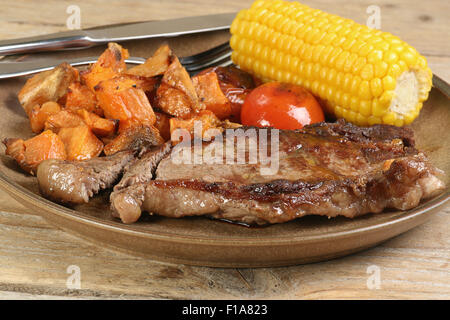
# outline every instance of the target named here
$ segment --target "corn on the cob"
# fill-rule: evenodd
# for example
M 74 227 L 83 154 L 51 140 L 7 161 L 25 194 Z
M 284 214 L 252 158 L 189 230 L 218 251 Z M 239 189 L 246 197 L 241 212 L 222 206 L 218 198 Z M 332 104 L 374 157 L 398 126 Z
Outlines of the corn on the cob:
M 324 101 L 325 108 L 335 116 L 360 125 L 368 125 L 382 123 L 400 126 L 411 123 L 418 115 L 423 103 L 427 98 L 432 85 L 432 71 L 428 68 L 426 59 L 412 47 L 394 35 L 361 25 L 351 20 L 310 8 L 297 2 L 289 2 L 281 0 L 259 0 L 254 2 L 250 9 L 240 11 L 231 26 L 232 61 L 243 69 L 251 72 L 267 81 L 273 80 L 297 84 L 305 87 Z

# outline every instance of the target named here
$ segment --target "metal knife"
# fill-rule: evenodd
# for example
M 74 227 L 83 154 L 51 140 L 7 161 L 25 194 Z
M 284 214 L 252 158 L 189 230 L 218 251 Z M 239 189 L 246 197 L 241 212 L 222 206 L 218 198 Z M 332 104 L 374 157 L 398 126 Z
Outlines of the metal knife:
M 40 51 L 49 51 L 86 48 L 110 42 L 115 42 L 131 40 L 164 37 L 171 37 L 183 35 L 228 29 L 237 13 L 231 13 L 191 17 L 160 21 L 155 21 L 132 23 L 123 25 L 102 27 L 84 30 L 78 30 L 49 34 L 47 35 L 0 41 L 0 55 L 7 55 L 25 53 Z

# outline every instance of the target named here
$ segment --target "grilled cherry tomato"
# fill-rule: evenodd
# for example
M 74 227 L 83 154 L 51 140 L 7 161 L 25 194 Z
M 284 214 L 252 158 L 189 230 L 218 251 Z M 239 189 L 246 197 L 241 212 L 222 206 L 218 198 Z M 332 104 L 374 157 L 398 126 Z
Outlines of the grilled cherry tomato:
M 280 129 L 299 129 L 306 125 L 318 122 L 324 121 L 324 114 L 318 102 L 312 94 L 301 86 L 290 84 L 275 82 L 264 84 L 252 90 L 245 99 L 241 112 L 241 123 L 244 125 L 262 127 L 272 127 Z

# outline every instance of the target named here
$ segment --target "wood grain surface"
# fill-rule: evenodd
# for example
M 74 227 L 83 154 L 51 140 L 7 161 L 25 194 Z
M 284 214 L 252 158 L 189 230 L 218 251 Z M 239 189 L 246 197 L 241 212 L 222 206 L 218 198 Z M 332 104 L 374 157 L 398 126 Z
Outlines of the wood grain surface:
M 450 210 L 448 206 L 426 223 L 375 248 L 343 258 L 321 263 L 281 268 L 229 269 L 198 267 L 160 263 L 106 249 L 70 235 L 56 228 L 0 191 L 0 299 L 129 299 L 320 299 L 450 299 Z M 252 1 L 244 0 L 219 1 L 215 0 L 165 1 L 74 0 L 32 1 L 0 0 L 0 39 L 8 39 L 66 30 L 67 9 L 68 5 L 78 5 L 81 10 L 81 24 L 83 28 L 134 21 L 153 20 L 236 11 L 249 6 Z M 434 73 L 450 83 L 450 2 L 443 0 L 424 1 L 412 0 L 342 0 L 338 1 L 304 0 L 305 4 L 365 23 L 368 16 L 366 10 L 369 5 L 378 5 L 381 10 L 381 28 L 399 36 L 414 46 L 426 56 Z M 77 265 L 81 272 L 81 289 L 68 289 L 66 282 L 69 276 L 67 267 Z M 374 276 L 371 270 L 379 270 L 379 288 L 373 288 L 370 281 Z

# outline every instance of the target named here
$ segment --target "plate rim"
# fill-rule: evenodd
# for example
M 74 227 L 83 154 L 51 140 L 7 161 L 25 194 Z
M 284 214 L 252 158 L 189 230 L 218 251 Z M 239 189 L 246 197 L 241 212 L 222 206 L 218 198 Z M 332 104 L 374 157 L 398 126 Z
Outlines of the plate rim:
M 0 170 L 0 188 L 12 195 L 34 205 L 39 205 L 39 208 L 68 220 L 99 229 L 106 229 L 111 232 L 116 232 L 125 233 L 131 236 L 176 243 L 188 241 L 192 244 L 202 244 L 222 246 L 239 246 L 286 245 L 304 244 L 310 242 L 328 241 L 332 239 L 344 238 L 348 236 L 355 236 L 369 232 L 377 231 L 406 222 L 436 208 L 443 206 L 450 198 L 450 186 L 441 194 L 433 198 L 426 201 L 413 209 L 407 210 L 402 215 L 390 218 L 386 221 L 379 222 L 371 225 L 358 227 L 353 229 L 310 235 L 303 235 L 295 237 L 270 237 L 263 239 L 251 237 L 234 237 L 220 238 L 208 236 L 197 236 L 181 235 L 175 232 L 165 232 L 157 231 L 147 232 L 143 230 L 139 230 L 139 226 L 124 224 L 119 222 L 107 220 L 91 216 L 86 213 L 69 208 L 46 199 L 43 197 L 34 193 L 17 183 L 10 180 L 3 170 Z M 450 94 L 450 85 L 439 77 L 433 74 L 433 86 L 446 96 L 449 100 Z M 24 206 L 29 208 L 25 203 Z

